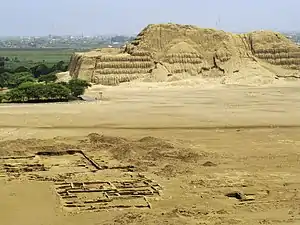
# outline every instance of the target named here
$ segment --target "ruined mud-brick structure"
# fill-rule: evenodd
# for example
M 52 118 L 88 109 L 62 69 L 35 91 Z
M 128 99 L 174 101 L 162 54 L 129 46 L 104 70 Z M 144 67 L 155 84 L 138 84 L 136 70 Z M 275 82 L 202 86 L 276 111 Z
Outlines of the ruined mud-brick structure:
M 269 68 L 269 71 L 275 71 L 279 68 L 287 70 L 296 70 L 300 68 L 300 50 L 298 46 L 286 37 L 279 33 L 267 31 L 260 31 L 243 34 L 234 34 L 212 29 L 204 29 L 189 25 L 167 24 L 160 24 L 156 25 L 149 25 L 138 35 L 136 39 L 121 49 L 100 49 L 85 53 L 75 53 L 72 57 L 69 70 L 72 77 L 88 80 L 93 83 L 108 85 L 116 85 L 122 82 L 126 82 L 155 74 L 156 70 L 168 76 L 176 74 L 186 73 L 192 76 L 222 76 L 231 75 L 238 72 L 251 64 L 255 63 L 257 67 Z

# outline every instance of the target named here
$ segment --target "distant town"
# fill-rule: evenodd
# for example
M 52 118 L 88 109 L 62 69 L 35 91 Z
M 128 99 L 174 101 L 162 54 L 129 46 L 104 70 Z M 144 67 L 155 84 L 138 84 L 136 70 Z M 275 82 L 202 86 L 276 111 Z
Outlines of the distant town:
M 116 36 L 70 36 L 59 36 L 49 35 L 47 36 L 31 36 L 7 37 L 0 37 L 0 49 L 13 49 L 48 48 L 74 49 L 88 49 L 106 47 L 119 47 L 123 45 L 127 42 L 132 40 L 135 37 L 118 35 Z
M 296 44 L 300 45 L 300 32 L 284 32 L 282 33 L 290 39 L 293 40 Z
M 47 36 L 30 36 L 8 37 L 0 37 L 0 49 L 39 49 L 43 48 L 70 49 L 89 49 L 105 47 L 118 47 L 122 46 L 136 37 L 132 36 L 125 36 L 121 35 L 111 36 L 83 36 L 85 35 L 77 36 L 63 36 L 49 35 Z M 295 42 L 300 45 L 300 32 L 285 32 L 284 35 Z

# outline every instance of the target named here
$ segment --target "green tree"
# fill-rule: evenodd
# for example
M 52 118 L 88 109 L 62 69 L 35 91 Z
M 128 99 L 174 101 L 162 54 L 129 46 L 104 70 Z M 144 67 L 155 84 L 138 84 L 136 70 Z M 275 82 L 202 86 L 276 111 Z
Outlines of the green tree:
M 19 85 L 17 88 L 20 92 L 24 94 L 24 100 L 26 99 L 27 101 L 34 100 L 38 100 L 43 97 L 43 94 L 41 90 L 42 88 L 40 87 L 44 84 L 40 84 L 32 82 L 28 81 L 30 82 L 25 82 Z
M 46 89 L 47 97 L 49 99 L 54 99 L 63 100 L 68 99 L 71 93 L 70 89 L 60 84 L 54 83 L 50 83 L 44 86 L 48 89 Z
M 4 57 L 0 57 L 0 68 L 4 69 L 5 67 L 5 58 Z
M 52 73 L 45 75 L 41 75 L 38 79 L 39 82 L 43 82 L 47 83 L 54 82 L 58 79 L 56 75 L 56 72 L 52 72 Z
M 64 81 L 59 81 L 61 82 L 57 82 L 57 83 L 62 85 L 66 87 L 68 87 L 68 83 Z
M 25 82 L 35 82 L 35 80 L 32 74 L 28 72 L 23 72 L 21 73 L 16 73 L 11 75 L 8 81 L 8 88 L 13 88 L 17 87 L 21 84 Z
M 41 63 L 43 64 L 40 64 L 31 68 L 31 72 L 32 72 L 35 78 L 37 78 L 42 75 L 45 75 L 51 72 L 52 72 L 50 67 L 49 69 L 45 64 Z
M 21 66 L 17 67 L 14 71 L 14 73 L 29 72 L 31 72 L 30 69 L 29 69 L 24 66 Z
M 71 91 L 71 95 L 75 97 L 77 97 L 84 94 L 85 90 L 86 89 L 91 86 L 91 84 L 84 80 L 78 79 L 71 79 L 68 83 L 68 87 Z
M 41 83 L 37 83 L 25 82 L 27 83 L 23 83 L 16 88 L 12 89 L 8 92 L 6 93 L 4 97 L 10 102 L 19 102 L 38 101 L 36 102 L 45 101 L 57 101 L 68 100 L 69 97 L 71 92 L 68 88 L 60 84 L 54 83 L 45 84 Z
M 59 62 L 53 65 L 51 69 L 53 71 L 51 72 L 57 71 L 61 72 L 65 72 L 65 70 L 66 66 L 64 61 L 59 61 Z
M 6 93 L 4 97 L 10 102 L 23 102 L 25 101 L 25 97 L 26 97 L 24 93 L 20 90 L 16 88 L 17 89 L 12 89 L 8 92 Z
M 9 80 L 12 75 L 13 74 L 6 72 L 2 72 L 4 73 L 0 73 L 0 88 L 3 88 L 8 86 L 8 84 Z
M 21 61 L 17 58 L 19 57 L 16 57 L 12 60 L 15 62 L 19 62 Z
M 3 94 L 0 93 L 0 103 L 2 103 L 5 98 Z
M 69 64 L 65 65 L 65 67 L 63 68 L 63 72 L 64 72 L 68 71 L 69 67 Z

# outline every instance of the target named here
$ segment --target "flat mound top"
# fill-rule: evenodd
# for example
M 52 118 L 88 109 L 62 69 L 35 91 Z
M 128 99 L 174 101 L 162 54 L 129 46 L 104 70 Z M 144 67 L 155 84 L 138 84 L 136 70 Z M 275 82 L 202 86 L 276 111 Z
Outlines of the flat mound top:
M 140 32 L 135 40 L 131 44 L 131 50 L 140 50 L 154 52 L 160 52 L 165 50 L 166 48 L 173 52 L 175 50 L 169 45 L 177 45 L 177 49 L 181 51 L 183 50 L 189 52 L 195 50 L 190 48 L 190 44 L 191 42 L 197 45 L 203 45 L 205 49 L 215 49 L 224 46 L 228 48 L 239 47 L 241 39 L 246 37 L 247 41 L 251 40 L 254 45 L 266 45 L 265 48 L 278 47 L 290 47 L 295 48 L 295 44 L 285 36 L 277 32 L 269 31 L 257 31 L 245 34 L 235 34 L 219 30 L 205 28 L 201 28 L 192 25 L 170 24 L 150 24 Z
M 197 53 L 197 50 L 190 44 L 184 41 L 180 41 L 180 42 L 173 45 L 171 47 L 168 51 L 167 53 L 169 54 L 176 53 Z
M 151 24 L 141 31 L 137 38 L 127 45 L 125 51 L 130 54 L 143 51 L 150 52 L 154 59 L 159 60 L 167 54 L 186 53 L 195 53 L 207 55 L 208 58 L 213 51 L 227 47 L 228 51 L 236 51 L 235 47 L 238 45 L 244 46 L 241 40 L 233 41 L 236 39 L 236 35 L 218 30 L 201 28 L 191 25 L 169 24 Z
M 185 30 L 197 30 L 214 31 L 219 31 L 211 28 L 201 28 L 197 26 L 193 25 L 182 24 L 168 23 L 163 23 L 161 24 L 150 24 L 143 29 L 141 33 L 148 31 L 154 30 L 157 29 L 170 29 L 182 31 Z
M 111 55 L 121 54 L 121 50 L 118 48 L 102 48 L 100 49 L 96 49 L 88 52 L 80 53 L 80 54 L 85 56 L 88 57 L 96 57 L 100 55 L 107 54 L 113 54 Z

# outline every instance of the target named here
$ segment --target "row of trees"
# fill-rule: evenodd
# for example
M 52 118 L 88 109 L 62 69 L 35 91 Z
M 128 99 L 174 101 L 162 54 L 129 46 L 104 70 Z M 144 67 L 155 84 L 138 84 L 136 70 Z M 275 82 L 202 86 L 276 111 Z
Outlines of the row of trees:
M 0 88 L 9 88 L 9 89 L 17 87 L 21 84 L 25 82 L 35 82 L 35 78 L 34 77 L 31 73 L 27 72 L 14 73 L 4 72 L 2 73 L 0 73 Z
M 21 61 L 17 58 L 19 57 L 8 58 L 10 57 L 1 56 L 0 59 L 0 63 L 5 62 L 13 61 L 14 62 L 19 62 Z
M 60 61 L 51 66 L 50 66 L 43 62 L 44 63 L 39 63 L 33 66 L 25 66 L 21 65 L 14 69 L 8 68 L 6 68 L 5 64 L 6 62 L 4 57 L 0 57 L 0 74 L 5 72 L 10 73 L 18 73 L 27 72 L 33 74 L 34 77 L 37 78 L 42 75 L 46 75 L 52 73 L 64 72 L 68 70 L 68 64 L 63 61 Z
M 54 83 L 47 84 L 39 83 L 32 83 L 28 82 L 22 84 L 18 87 L 7 92 L 3 98 L 3 100 L 7 100 L 9 102 L 30 102 L 51 101 L 67 101 L 70 94 L 70 90 L 64 86 L 60 84 Z
M 49 83 L 31 82 L 25 82 L 14 88 L 2 95 L 0 95 L 0 102 L 20 103 L 31 102 L 48 102 L 67 101 L 71 98 L 76 98 L 84 93 L 85 89 L 91 85 L 89 83 L 83 80 L 73 79 L 68 82 L 55 83 L 53 82 Z
M 28 68 L 24 66 L 20 66 L 13 70 L 6 69 L 0 65 L 0 88 L 14 88 L 25 82 L 34 82 L 36 78 L 39 82 L 45 82 L 47 83 L 56 81 L 57 78 L 56 75 L 58 72 L 62 72 L 67 71 L 68 66 L 66 65 L 65 65 L 64 61 L 59 61 L 59 62 L 55 64 L 51 67 L 48 67 L 44 64 L 39 64 L 30 68 Z
M 64 72 L 68 70 L 68 65 L 66 65 L 64 61 L 59 61 L 59 62 L 55 64 L 51 67 L 49 67 L 45 64 L 43 64 L 43 63 L 30 68 L 30 71 L 34 76 L 36 78 L 40 77 L 42 75 L 46 75 L 52 73 Z M 16 68 L 20 70 L 22 68 Z M 25 68 L 27 69 L 26 66 Z M 26 71 L 21 71 L 24 72 Z
M 56 83 L 57 79 L 56 73 L 60 72 L 67 71 L 68 67 L 64 61 L 60 61 L 51 66 L 47 66 L 45 63 L 40 63 L 31 67 L 21 65 L 14 69 L 4 66 L 7 61 L 7 57 L 0 57 L 0 90 L 8 88 L 8 92 L 0 92 L 0 103 L 7 102 L 40 102 L 67 101 L 76 98 L 84 93 L 85 89 L 89 87 L 89 83 L 83 80 L 73 79 L 68 82 L 64 82 Z
M 18 87 L 21 84 L 27 82 L 35 82 L 36 80 L 39 82 L 43 82 L 47 83 L 54 82 L 57 80 L 57 77 L 55 72 L 53 72 L 49 74 L 39 76 L 37 79 L 32 74 L 28 72 L 13 73 L 3 72 L 5 73 L 0 73 L 0 88 L 6 88 L 10 89 Z

